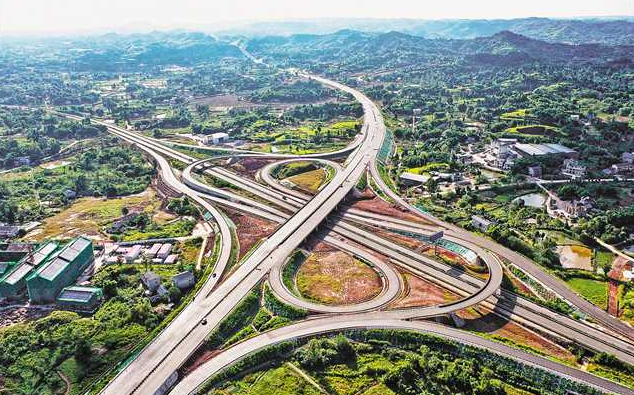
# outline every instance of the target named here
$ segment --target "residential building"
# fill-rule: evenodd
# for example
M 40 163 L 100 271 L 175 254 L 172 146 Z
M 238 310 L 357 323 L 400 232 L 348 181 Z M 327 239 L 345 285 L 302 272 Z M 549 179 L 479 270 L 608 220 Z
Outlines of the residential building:
M 511 149 L 518 141 L 517 139 L 507 138 L 501 138 L 493 141 L 491 145 L 492 151 L 493 151 L 493 155 L 497 157 L 501 157 L 507 155 L 511 153 Z
M 125 255 L 125 259 L 126 263 L 132 263 L 138 259 L 141 253 L 142 247 L 141 245 L 134 245 Z
M 24 258 L 30 251 L 34 247 L 27 243 L 10 243 L 5 250 L 0 250 L 0 262 L 17 262 Z
M 511 169 L 513 166 L 517 157 L 517 155 L 509 155 L 509 156 L 502 158 L 495 158 L 494 162 L 493 163 L 494 167 L 507 171 Z
M 178 255 L 176 254 L 170 254 L 163 262 L 164 264 L 171 265 L 176 264 L 176 263 L 178 259 Z
M 559 200 L 557 203 L 557 208 L 565 213 L 567 216 L 575 218 L 576 217 L 582 217 L 588 214 L 588 213 L 593 207 L 592 201 L 589 197 L 585 196 L 579 200 L 567 201 Z
M 14 164 L 17 166 L 30 166 L 31 162 L 29 156 L 20 156 L 15 158 L 14 159 Z
M 399 177 L 401 184 L 408 186 L 419 186 L 425 184 L 429 180 L 429 176 L 422 175 L 408 172 L 403 172 Z
M 170 254 L 173 247 L 172 244 L 168 243 L 162 245 L 156 256 L 161 259 L 166 259 Z
M 7 240 L 15 238 L 19 235 L 20 230 L 20 226 L 4 225 L 0 227 L 0 240 Z
M 27 278 L 27 287 L 30 301 L 34 303 L 49 303 L 54 302 L 60 291 L 65 287 L 75 282 L 84 269 L 94 261 L 94 254 L 92 241 L 86 237 L 80 236 L 71 241 L 55 253 L 44 263 Z
M 108 232 L 111 233 L 120 233 L 126 227 L 129 222 L 136 219 L 140 214 L 137 212 L 132 212 L 128 214 L 120 217 L 118 219 L 114 221 L 110 227 Z
M 513 148 L 519 155 L 524 157 L 535 156 L 556 156 L 560 157 L 578 159 L 578 152 L 559 144 L 548 143 L 546 144 L 534 144 L 516 143 Z
M 203 143 L 207 145 L 217 145 L 226 143 L 229 139 L 229 135 L 227 133 L 219 132 L 220 133 L 215 133 L 203 137 Z
M 183 272 L 179 273 L 172 277 L 172 281 L 173 285 L 182 290 L 190 288 L 195 285 L 195 278 L 192 273 L 188 271 Z
M 160 250 L 162 246 L 162 244 L 158 243 L 154 243 L 151 248 L 147 250 L 145 255 L 151 258 L 154 258 Z
M 479 216 L 474 215 L 470 218 L 472 218 L 471 224 L 476 228 L 481 231 L 484 232 L 488 231 L 491 226 L 495 224 L 494 223 L 484 218 Z
M 156 292 L 161 284 L 160 277 L 155 272 L 149 271 L 144 273 L 141 277 L 141 281 L 144 287 L 152 294 Z
M 94 312 L 97 308 L 103 299 L 103 292 L 101 288 L 78 286 L 70 286 L 64 288 L 56 299 L 57 305 L 62 308 L 75 311 L 88 312 Z
M 576 160 L 571 158 L 566 158 L 563 163 L 562 174 L 567 175 L 574 179 L 581 178 L 585 178 L 587 171 L 587 167 L 580 162 Z
M 64 191 L 63 194 L 66 199 L 73 199 L 77 196 L 75 191 L 68 189 Z
M 631 164 L 634 163 L 634 153 L 628 152 L 624 152 L 622 155 L 622 162 Z
M 491 149 L 493 157 L 492 165 L 497 168 L 504 170 L 510 170 L 513 165 L 515 160 L 519 155 L 511 149 L 517 143 L 517 139 L 503 138 L 494 140 L 491 144 Z
M 624 163 L 619 163 L 611 165 L 612 174 L 620 174 L 628 172 L 634 171 L 634 163 L 630 163 L 622 162 Z
M 0 277 L 4 275 L 12 266 L 13 268 L 13 262 L 0 262 Z

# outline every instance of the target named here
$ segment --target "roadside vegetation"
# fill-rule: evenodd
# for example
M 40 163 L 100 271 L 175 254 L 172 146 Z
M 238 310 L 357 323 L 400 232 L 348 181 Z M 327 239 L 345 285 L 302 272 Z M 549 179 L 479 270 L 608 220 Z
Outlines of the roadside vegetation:
M 115 265 L 105 267 L 96 274 L 92 282 L 96 286 L 103 288 L 106 300 L 92 316 L 82 316 L 72 312 L 54 311 L 45 318 L 0 329 L 0 375 L 5 390 L 12 394 L 53 394 L 66 392 L 66 385 L 57 373 L 63 374 L 70 382 L 69 394 L 82 394 L 94 383 L 124 360 L 132 350 L 153 337 L 153 333 L 169 315 L 170 309 L 166 308 L 167 299 L 153 306 L 145 295 L 139 281 L 143 267 L 128 265 Z M 161 277 L 163 283 L 169 288 L 171 284 L 171 276 L 177 273 L 178 267 L 162 266 L 153 268 Z
M 421 393 L 490 395 L 505 394 L 566 394 L 570 391 L 587 394 L 599 394 L 595 390 L 485 351 L 456 343 L 435 336 L 405 331 L 372 330 L 340 334 L 330 338 L 320 337 L 309 340 L 305 343 L 286 342 L 261 350 L 215 376 L 205 385 L 206 394 L 218 395 L 227 393 L 242 394 L 284 393 L 289 389 L 292 393 L 313 394 L 326 392 L 339 395 L 358 394 L 368 395 L 381 394 L 417 394 Z

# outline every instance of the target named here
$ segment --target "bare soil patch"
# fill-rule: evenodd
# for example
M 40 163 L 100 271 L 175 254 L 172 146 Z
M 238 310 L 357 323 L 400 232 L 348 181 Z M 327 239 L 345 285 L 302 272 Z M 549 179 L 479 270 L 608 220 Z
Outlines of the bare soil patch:
M 254 180 L 256 174 L 261 168 L 275 161 L 273 160 L 261 159 L 253 158 L 246 158 L 236 162 L 230 166 L 231 169 L 239 173 L 247 176 Z
M 611 279 L 608 282 L 608 313 L 615 317 L 619 317 L 619 283 Z
M 495 315 L 486 309 L 480 308 L 470 308 L 459 312 L 458 315 L 466 320 L 464 329 L 485 333 L 510 340 L 517 344 L 530 347 L 543 353 L 550 356 L 574 363 L 575 359 L 574 355 L 568 350 L 558 345 L 552 341 L 524 327 Z
M 366 264 L 341 251 L 331 251 L 329 252 L 313 252 L 299 270 L 297 274 L 297 286 L 300 292 L 304 297 L 322 303 L 334 305 L 342 305 L 361 302 L 372 299 L 382 291 L 382 283 L 378 273 Z
M 619 281 L 624 281 L 623 272 L 627 270 L 632 270 L 632 262 L 624 257 L 617 255 L 613 262 L 611 270 L 608 273 L 608 277 L 614 280 Z
M 240 247 L 238 258 L 239 261 L 257 243 L 264 238 L 269 236 L 277 229 L 278 225 L 270 221 L 255 217 L 249 216 L 233 211 L 227 209 L 227 213 L 232 221 L 236 224 L 236 231 Z
M 393 217 L 399 219 L 406 220 L 423 224 L 429 224 L 418 216 L 413 214 L 405 209 L 400 208 L 383 200 L 378 197 L 366 200 L 360 200 L 352 203 L 350 207 L 374 213 Z
M 108 199 L 104 198 L 84 197 L 77 199 L 67 208 L 55 215 L 45 219 L 39 228 L 26 235 L 24 239 L 37 241 L 52 238 L 70 238 L 80 235 L 86 235 L 97 240 L 108 239 L 108 235 L 102 231 L 105 226 L 122 215 L 122 210 L 125 206 L 130 212 L 141 211 L 153 215 L 157 213 L 163 203 L 153 188 L 149 188 L 138 194 Z M 169 214 L 161 213 L 160 218 L 167 220 Z
M 458 300 L 459 296 L 451 292 L 428 281 L 406 272 L 402 273 L 405 285 L 405 289 L 402 296 L 391 306 L 395 308 L 416 307 L 422 307 L 439 305 Z
M 530 295 L 535 297 L 539 297 L 521 281 L 508 270 L 506 268 L 502 270 L 504 271 L 504 273 L 518 290 L 519 290 L 521 294 Z
M 202 348 L 197 351 L 194 354 L 185 364 L 181 369 L 182 376 L 186 376 L 211 359 L 222 351 L 217 349 L 211 350 Z

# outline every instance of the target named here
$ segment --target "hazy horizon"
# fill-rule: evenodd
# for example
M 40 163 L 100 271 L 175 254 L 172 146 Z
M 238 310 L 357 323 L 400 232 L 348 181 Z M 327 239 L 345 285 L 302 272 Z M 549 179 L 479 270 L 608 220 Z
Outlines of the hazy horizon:
M 217 31 L 236 28 L 254 23 L 279 22 L 308 22 L 318 20 L 366 19 L 389 20 L 399 19 L 420 20 L 476 19 L 510 19 L 534 17 L 543 17 L 559 19 L 600 18 L 625 18 L 634 16 L 634 2 L 627 0 L 610 0 L 599 2 L 586 0 L 572 1 L 537 0 L 529 4 L 519 4 L 489 0 L 471 2 L 460 0 L 446 0 L 439 4 L 429 5 L 402 0 L 388 2 L 372 0 L 361 1 L 353 0 L 308 0 L 299 2 L 288 0 L 259 1 L 255 0 L 238 0 L 230 2 L 206 2 L 198 0 L 164 1 L 139 0 L 135 1 L 113 0 L 52 0 L 44 3 L 37 0 L 3 0 L 0 4 L 0 36 L 32 36 L 90 34 L 112 32 L 121 33 L 144 32 L 155 30 L 190 29 Z

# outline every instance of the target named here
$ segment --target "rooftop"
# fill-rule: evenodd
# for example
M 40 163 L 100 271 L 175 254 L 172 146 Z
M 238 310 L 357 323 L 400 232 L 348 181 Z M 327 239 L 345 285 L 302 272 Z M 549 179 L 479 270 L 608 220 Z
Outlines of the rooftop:
M 516 143 L 515 148 L 530 155 L 538 155 L 561 154 L 565 154 L 574 153 L 575 151 L 569 148 L 559 144 L 554 144 L 550 143 L 544 144 L 538 144 Z
M 82 302 L 88 302 L 93 295 L 96 294 L 100 297 L 102 296 L 102 289 L 94 287 L 74 286 L 70 286 L 63 289 L 57 299 L 59 301 Z
M 430 177 L 423 175 L 413 173 L 405 172 L 400 175 L 400 178 L 411 181 L 419 182 L 422 183 L 426 183 Z
M 17 236 L 19 232 L 19 226 L 14 226 L 6 225 L 4 226 L 0 226 L 0 237 L 7 237 L 11 238 Z
M 11 285 L 13 285 L 18 282 L 28 274 L 30 273 L 33 268 L 31 265 L 25 263 L 18 265 L 10 272 L 4 277 L 3 281 Z
M 78 257 L 81 252 L 92 245 L 92 240 L 80 236 L 72 241 L 62 248 L 60 252 L 57 253 L 57 256 L 47 262 L 36 271 L 33 276 L 37 275 L 47 280 L 52 280 L 71 262 Z

